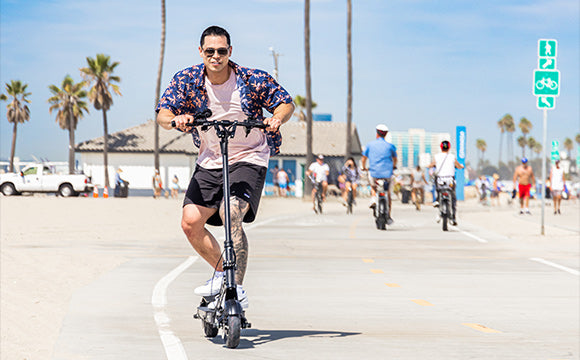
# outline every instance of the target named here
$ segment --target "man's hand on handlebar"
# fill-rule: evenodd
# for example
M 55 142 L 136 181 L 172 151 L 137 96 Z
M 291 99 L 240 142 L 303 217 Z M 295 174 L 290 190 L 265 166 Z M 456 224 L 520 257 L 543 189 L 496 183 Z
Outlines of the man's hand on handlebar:
M 174 127 L 175 128 L 185 132 L 191 131 L 191 127 L 186 125 L 186 124 L 191 123 L 194 121 L 194 117 L 192 115 L 188 114 L 182 114 L 184 115 L 179 115 L 175 116 L 172 120 L 172 125 L 175 124 Z
M 265 118 L 263 122 L 269 126 L 265 129 L 268 131 L 276 131 L 282 125 L 282 121 L 277 118 L 273 117 L 269 118 Z

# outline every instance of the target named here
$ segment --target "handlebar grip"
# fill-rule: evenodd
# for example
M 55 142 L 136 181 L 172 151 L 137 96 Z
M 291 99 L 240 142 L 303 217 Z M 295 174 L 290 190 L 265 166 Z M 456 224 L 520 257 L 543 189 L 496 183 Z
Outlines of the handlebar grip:
M 174 129 L 176 126 L 176 124 L 174 120 L 171 121 L 171 125 Z

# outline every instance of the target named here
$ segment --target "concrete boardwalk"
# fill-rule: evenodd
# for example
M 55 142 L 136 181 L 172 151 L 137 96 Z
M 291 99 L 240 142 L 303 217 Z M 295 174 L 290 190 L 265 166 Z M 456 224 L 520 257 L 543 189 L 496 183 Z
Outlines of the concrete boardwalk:
M 250 295 L 250 307 L 246 314 L 253 327 L 243 331 L 239 349 L 233 350 L 224 348 L 221 332 L 216 339 L 205 339 L 199 321 L 191 318 L 199 301 L 192 289 L 210 276 L 210 269 L 188 246 L 179 229 L 179 203 L 165 200 L 139 199 L 119 200 L 66 199 L 70 207 L 93 205 L 96 200 L 116 231 L 105 231 L 101 238 L 81 245 L 101 258 L 122 256 L 116 263 L 86 284 L 73 289 L 54 343 L 51 359 L 205 359 L 209 358 L 264 359 L 579 359 L 580 341 L 578 239 L 580 235 L 578 204 L 566 204 L 562 217 L 547 216 L 547 236 L 539 236 L 538 208 L 533 208 L 534 216 L 518 216 L 514 208 L 490 209 L 471 202 L 460 204 L 460 225 L 445 233 L 435 221 L 435 209 L 426 206 L 420 213 L 410 205 L 395 204 L 393 226 L 386 231 L 376 230 L 364 199 L 351 216 L 335 201 L 328 202 L 324 215 L 314 215 L 308 203 L 292 199 L 264 199 L 258 220 L 247 228 L 250 245 L 250 261 L 244 286 Z M 60 201 L 65 199 L 31 199 L 9 199 L 11 201 Z M 155 220 L 144 218 L 152 206 L 156 207 Z M 154 230 L 155 223 L 168 231 Z M 219 238 L 224 231 L 212 228 Z M 111 217 L 111 210 L 125 216 Z M 71 245 L 66 238 L 61 246 Z

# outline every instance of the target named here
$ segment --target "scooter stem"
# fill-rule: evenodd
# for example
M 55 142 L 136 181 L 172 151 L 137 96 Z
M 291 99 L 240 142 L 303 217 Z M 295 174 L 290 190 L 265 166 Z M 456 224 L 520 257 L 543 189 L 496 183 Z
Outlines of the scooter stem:
M 223 183 L 224 205 L 224 229 L 225 227 L 224 258 L 223 267 L 226 274 L 226 289 L 232 290 L 234 297 L 226 296 L 226 300 L 232 298 L 237 299 L 236 285 L 235 280 L 235 255 L 233 247 L 233 241 L 231 237 L 231 226 L 230 203 L 229 165 L 228 160 L 228 140 L 230 136 L 230 129 L 223 128 L 219 137 L 221 138 L 220 145 L 222 154 L 223 170 Z

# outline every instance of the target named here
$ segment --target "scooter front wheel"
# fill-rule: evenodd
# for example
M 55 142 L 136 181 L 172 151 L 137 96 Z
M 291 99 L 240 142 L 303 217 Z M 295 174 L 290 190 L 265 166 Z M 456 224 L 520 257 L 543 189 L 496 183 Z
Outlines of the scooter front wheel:
M 227 323 L 225 329 L 224 337 L 225 339 L 226 347 L 231 348 L 235 348 L 239 345 L 241 332 L 241 319 L 239 316 L 231 315 L 227 317 Z
M 212 338 L 217 336 L 218 334 L 218 327 L 214 324 L 204 320 L 203 319 L 202 324 L 204 331 L 206 337 Z

